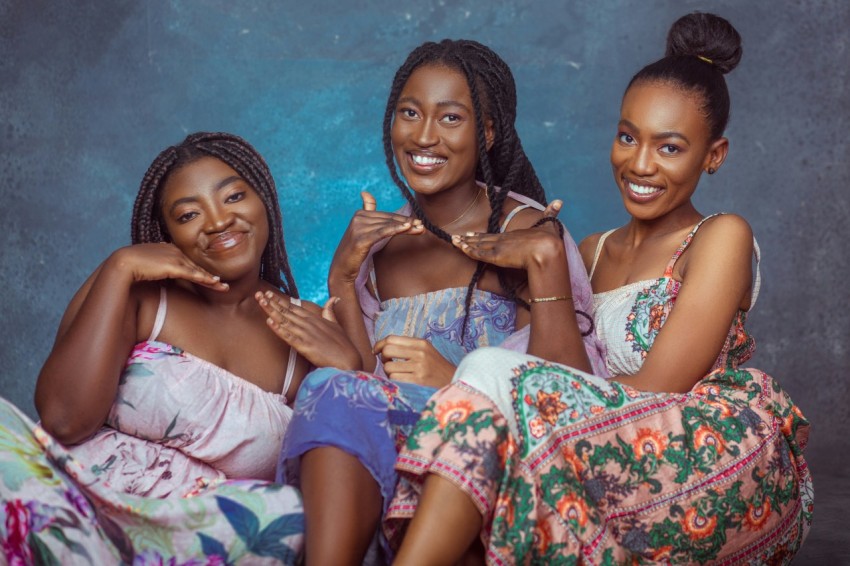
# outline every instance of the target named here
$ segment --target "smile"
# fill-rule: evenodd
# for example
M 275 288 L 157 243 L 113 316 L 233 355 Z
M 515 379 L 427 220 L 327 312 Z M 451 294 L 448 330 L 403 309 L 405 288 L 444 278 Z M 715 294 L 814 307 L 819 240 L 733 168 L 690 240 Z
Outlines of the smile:
M 447 159 L 442 157 L 428 156 L 419 155 L 415 154 L 410 154 L 412 160 L 416 165 L 423 166 L 429 166 L 440 165 L 446 163 Z
M 240 244 L 245 238 L 245 234 L 240 232 L 225 232 L 215 237 L 209 242 L 208 249 L 210 251 L 226 251 Z
M 641 196 L 648 196 L 656 193 L 661 191 L 661 189 L 657 187 L 639 185 L 631 182 L 627 182 L 628 188 L 634 193 Z

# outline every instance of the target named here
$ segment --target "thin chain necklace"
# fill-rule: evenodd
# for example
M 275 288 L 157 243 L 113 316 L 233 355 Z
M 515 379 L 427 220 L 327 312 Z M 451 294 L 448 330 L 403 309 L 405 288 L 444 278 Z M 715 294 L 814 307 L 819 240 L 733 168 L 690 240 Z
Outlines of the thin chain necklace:
M 461 220 L 475 205 L 478 201 L 482 192 L 484 192 L 480 187 L 475 197 L 472 201 L 462 213 L 457 217 L 453 220 L 439 227 L 442 229 L 444 229 Z

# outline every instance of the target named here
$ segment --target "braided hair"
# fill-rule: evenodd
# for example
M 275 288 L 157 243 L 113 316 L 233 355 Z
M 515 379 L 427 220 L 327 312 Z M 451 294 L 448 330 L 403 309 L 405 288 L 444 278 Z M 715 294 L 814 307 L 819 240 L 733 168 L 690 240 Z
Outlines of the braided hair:
M 392 178 L 412 208 L 414 214 L 428 230 L 442 240 L 450 242 L 451 236 L 427 219 L 411 190 L 399 174 L 392 147 L 391 132 L 397 104 L 402 90 L 413 72 L 421 66 L 436 65 L 455 70 L 465 77 L 470 91 L 474 114 L 478 151 L 476 178 L 486 186 L 491 212 L 487 228 L 488 233 L 498 233 L 505 200 L 510 190 L 546 205 L 545 193 L 533 167 L 523 149 L 515 126 L 517 99 L 515 82 L 509 66 L 491 49 L 475 41 L 445 39 L 438 43 L 427 42 L 414 49 L 396 72 L 388 98 L 383 123 L 383 140 L 386 162 Z M 461 342 L 466 334 L 473 292 L 487 264 L 479 261 L 468 287 L 465 303 L 465 315 L 461 332 Z M 500 284 L 508 297 L 524 307 L 529 308 L 516 294 L 517 284 L 508 281 L 505 270 L 496 268 Z M 492 121 L 495 141 L 488 152 L 484 124 L 486 118 Z
M 142 180 L 134 205 L 131 224 L 132 244 L 170 242 L 161 209 L 163 188 L 170 175 L 180 168 L 208 156 L 221 160 L 239 174 L 259 196 L 265 208 L 269 226 L 269 238 L 261 258 L 260 277 L 292 297 L 298 297 L 298 292 L 289 264 L 284 242 L 280 208 L 274 181 L 267 164 L 261 155 L 245 140 L 235 135 L 224 133 L 197 132 L 188 136 L 179 144 L 167 148 L 160 153 L 149 167 Z
M 728 122 L 730 113 L 730 98 L 724 75 L 734 69 L 742 58 L 742 40 L 736 29 L 725 19 L 714 14 L 695 12 L 681 17 L 673 24 L 668 32 L 665 57 L 641 69 L 630 81 L 627 90 L 634 84 L 644 82 L 660 82 L 670 84 L 699 96 L 702 103 L 702 110 L 709 126 L 712 141 L 722 136 Z

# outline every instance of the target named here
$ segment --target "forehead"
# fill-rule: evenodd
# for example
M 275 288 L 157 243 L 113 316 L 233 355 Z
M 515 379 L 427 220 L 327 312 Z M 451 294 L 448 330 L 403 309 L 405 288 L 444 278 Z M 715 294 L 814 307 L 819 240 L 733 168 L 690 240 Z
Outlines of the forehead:
M 414 98 L 421 102 L 441 102 L 454 101 L 463 103 L 471 108 L 471 94 L 465 77 L 460 71 L 438 64 L 426 64 L 415 69 L 408 79 L 403 88 L 400 97 L 407 97 Z
M 206 192 L 214 189 L 224 180 L 233 177 L 240 177 L 236 171 L 220 159 L 210 156 L 205 156 L 181 166 L 170 173 L 162 189 L 162 198 L 163 202 L 197 193 Z
M 709 127 L 702 106 L 702 98 L 697 94 L 690 92 L 670 83 L 658 82 L 642 82 L 634 84 L 625 94 L 621 106 L 621 120 L 630 122 L 643 131 L 652 132 L 676 132 L 685 133 L 689 139 L 699 138 L 699 134 L 707 138 L 710 134 Z

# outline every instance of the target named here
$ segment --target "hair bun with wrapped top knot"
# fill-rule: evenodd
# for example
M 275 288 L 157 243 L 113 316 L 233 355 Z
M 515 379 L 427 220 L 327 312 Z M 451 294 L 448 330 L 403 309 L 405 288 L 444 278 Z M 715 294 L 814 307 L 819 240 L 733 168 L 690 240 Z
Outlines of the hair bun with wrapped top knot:
M 707 13 L 694 12 L 678 19 L 671 27 L 668 33 L 666 51 L 665 56 L 691 56 L 698 57 L 715 67 L 723 74 L 730 72 L 738 65 L 742 56 L 742 43 L 741 36 L 728 20 L 716 15 Z

